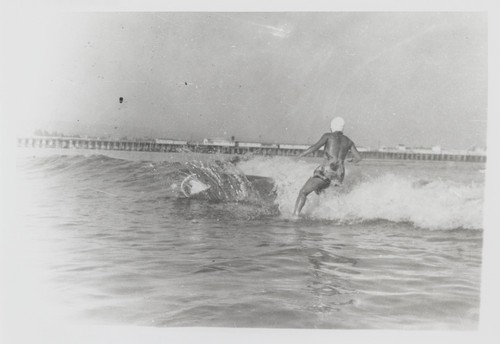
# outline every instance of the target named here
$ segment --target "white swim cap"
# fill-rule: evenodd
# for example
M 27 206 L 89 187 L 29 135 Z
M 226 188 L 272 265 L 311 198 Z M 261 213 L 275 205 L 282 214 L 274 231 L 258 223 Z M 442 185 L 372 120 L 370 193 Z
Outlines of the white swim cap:
M 342 132 L 344 127 L 345 123 L 344 119 L 341 117 L 335 117 L 331 122 L 331 131 L 334 132 L 338 131 Z

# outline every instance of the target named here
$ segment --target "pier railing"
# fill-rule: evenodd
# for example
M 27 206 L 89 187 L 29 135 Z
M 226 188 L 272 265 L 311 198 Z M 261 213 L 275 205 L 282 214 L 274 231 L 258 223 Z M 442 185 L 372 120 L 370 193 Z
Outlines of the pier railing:
M 236 142 L 221 145 L 183 142 L 158 142 L 154 140 L 121 140 L 86 138 L 64 137 L 23 137 L 18 139 L 18 147 L 25 148 L 52 148 L 75 149 L 110 150 L 133 151 L 160 152 L 189 152 L 208 153 L 231 154 L 245 154 L 250 153 L 259 155 L 276 156 L 295 156 L 304 151 L 304 148 L 292 148 L 288 144 L 286 149 L 278 144 L 264 145 L 259 144 L 245 145 L 241 145 Z M 430 151 L 426 152 L 408 150 L 406 151 L 389 151 L 368 150 L 359 152 L 364 159 L 393 159 L 416 160 L 453 161 L 476 162 L 486 162 L 486 155 L 474 152 L 434 152 Z M 323 152 L 315 152 L 312 156 L 322 156 Z

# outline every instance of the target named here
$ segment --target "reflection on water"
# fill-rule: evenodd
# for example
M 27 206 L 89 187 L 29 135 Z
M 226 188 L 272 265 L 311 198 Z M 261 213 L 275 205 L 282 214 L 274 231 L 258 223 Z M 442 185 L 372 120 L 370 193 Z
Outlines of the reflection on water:
M 482 234 L 481 230 L 433 230 L 415 228 L 412 224 L 377 220 L 353 223 L 309 219 L 289 220 L 266 203 L 238 202 L 210 202 L 173 196 L 158 171 L 162 168 L 170 173 L 174 167 L 99 158 L 82 161 L 72 158 L 41 163 L 38 159 L 21 164 L 23 203 L 18 207 L 20 226 L 15 233 L 21 250 L 15 254 L 24 255 L 30 247 L 35 268 L 44 272 L 43 284 L 50 291 L 50 305 L 59 305 L 64 318 L 82 322 L 160 326 L 283 327 L 289 328 L 474 329 L 478 322 Z
M 305 308 L 306 310 L 324 315 L 324 314 L 334 312 L 339 312 L 341 307 L 354 304 L 353 294 L 356 294 L 356 290 L 349 286 L 348 280 L 344 277 L 350 273 L 359 273 L 354 270 L 349 268 L 356 265 L 357 261 L 352 258 L 341 256 L 343 245 L 335 242 L 335 240 L 325 238 L 322 233 L 297 230 L 297 243 L 302 246 L 301 250 L 310 264 L 309 270 L 310 276 L 307 286 L 311 295 L 314 296 L 315 302 Z

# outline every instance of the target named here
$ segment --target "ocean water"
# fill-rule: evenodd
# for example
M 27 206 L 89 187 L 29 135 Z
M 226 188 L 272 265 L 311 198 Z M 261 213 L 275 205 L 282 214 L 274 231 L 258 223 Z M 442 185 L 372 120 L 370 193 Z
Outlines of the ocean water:
M 10 276 L 20 288 L 10 302 L 27 305 L 20 317 L 59 318 L 82 324 L 129 325 L 164 327 L 235 327 L 353 329 L 476 329 L 479 322 L 484 178 L 484 164 L 452 162 L 366 160 L 356 165 L 347 165 L 344 186 L 330 189 L 320 195 L 311 194 L 300 218 L 291 217 L 297 193 L 320 159 L 297 160 L 291 157 L 251 157 L 234 165 L 228 162 L 228 156 L 179 153 L 106 152 L 77 150 L 19 149 L 17 168 L 17 227 L 8 232 L 16 254 L 9 256 L 16 261 Z M 188 198 L 183 190 L 183 179 L 194 175 L 201 184 L 192 186 L 200 192 Z

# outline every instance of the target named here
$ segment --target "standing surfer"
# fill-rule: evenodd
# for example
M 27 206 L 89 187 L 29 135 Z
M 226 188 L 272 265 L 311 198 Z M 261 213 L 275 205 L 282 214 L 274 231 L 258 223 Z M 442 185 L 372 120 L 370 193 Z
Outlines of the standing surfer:
M 309 194 L 314 191 L 318 194 L 322 191 L 327 188 L 333 183 L 334 186 L 339 186 L 343 181 L 345 172 L 344 163 L 346 156 L 350 150 L 353 156 L 352 161 L 356 163 L 360 161 L 361 157 L 353 141 L 343 134 L 343 129 L 346 122 L 340 117 L 336 117 L 331 122 L 331 132 L 323 134 L 319 141 L 303 152 L 298 156 L 299 158 L 316 151 L 324 146 L 324 160 L 314 171 L 313 176 L 307 181 L 299 192 L 293 215 L 298 215 L 303 207 Z

